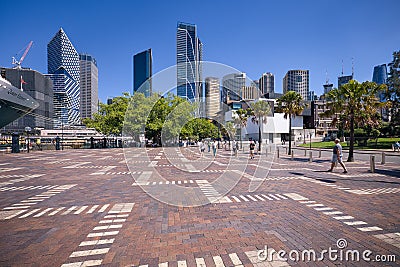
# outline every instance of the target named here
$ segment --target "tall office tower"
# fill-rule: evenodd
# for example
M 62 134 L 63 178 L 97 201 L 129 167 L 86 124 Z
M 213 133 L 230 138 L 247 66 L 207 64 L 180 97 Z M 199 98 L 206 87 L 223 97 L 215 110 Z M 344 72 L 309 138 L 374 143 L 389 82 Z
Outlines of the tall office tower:
M 353 79 L 353 75 L 349 75 L 345 76 L 341 75 L 343 76 L 339 76 L 338 79 L 338 88 L 339 88 L 343 85 L 348 83 L 349 81 Z
M 373 75 L 372 81 L 378 84 L 386 84 L 388 76 L 387 67 L 388 66 L 385 64 L 374 66 Z
M 318 97 L 315 93 L 315 91 L 309 91 L 308 100 L 310 101 L 314 101 L 318 99 Z
M 263 96 L 267 98 L 269 98 L 273 97 L 274 93 L 274 75 L 271 73 L 268 72 L 263 74 L 259 80 L 260 90 Z
M 205 113 L 207 118 L 216 118 L 218 115 L 219 110 L 220 112 L 220 82 L 218 78 L 212 77 L 207 77 L 205 80 L 205 108 L 206 112 Z
M 232 101 L 237 101 L 241 100 L 243 87 L 246 85 L 246 73 L 234 73 L 232 74 L 224 75 L 222 83 L 223 89 L 223 101 L 224 103 L 228 103 Z
M 202 54 L 203 54 L 201 41 L 197 36 L 197 32 L 196 25 L 186 23 L 178 22 L 177 29 L 177 95 L 191 101 L 198 101 L 202 93 Z
M 79 54 L 80 62 L 80 101 L 81 99 L 80 106 L 81 118 L 93 118 L 93 114 L 98 113 L 98 71 L 96 59 L 90 55 L 84 54 Z
M 249 86 L 244 86 L 242 89 L 242 94 L 241 98 L 244 100 L 254 100 L 260 98 L 261 95 L 259 89 L 254 85 L 256 84 L 253 84 Z
M 11 132 L 15 131 L 18 132 L 23 132 L 25 127 L 29 125 L 32 129 L 37 128 L 53 129 L 53 84 L 51 80 L 35 70 L 14 68 L 0 68 L 1 76 L 10 82 L 14 86 L 18 88 L 23 84 L 23 91 L 29 95 L 40 104 L 38 107 L 28 114 L 16 120 L 5 127 L 4 130 Z
M 298 93 L 302 96 L 303 100 L 308 100 L 309 92 L 309 70 L 289 70 L 283 79 L 283 92 L 284 94 L 289 91 L 294 91 Z
M 133 62 L 134 70 L 134 94 L 140 87 L 140 92 L 144 93 L 146 97 L 150 96 L 152 92 L 152 83 L 151 79 L 152 73 L 152 52 L 151 48 L 134 55 Z
M 66 125 L 80 124 L 80 68 L 79 55 L 66 34 L 62 28 L 61 28 L 47 45 L 48 69 L 48 75 L 45 75 L 53 80 L 54 102 L 54 126 L 57 128 Z

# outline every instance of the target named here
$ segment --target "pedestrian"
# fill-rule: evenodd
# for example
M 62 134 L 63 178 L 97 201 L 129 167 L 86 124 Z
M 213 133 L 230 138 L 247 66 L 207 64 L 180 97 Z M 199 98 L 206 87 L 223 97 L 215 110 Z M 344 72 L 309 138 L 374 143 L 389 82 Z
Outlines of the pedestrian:
M 210 153 L 210 146 L 211 148 L 210 142 L 212 141 L 209 140 L 207 141 L 208 153 Z
M 232 145 L 233 152 L 235 156 L 237 156 L 236 147 L 236 142 L 237 141 L 233 140 Z
M 342 160 L 343 155 L 342 152 L 342 146 L 340 145 L 340 141 L 337 137 L 334 141 L 335 143 L 335 145 L 333 149 L 332 161 L 331 162 L 331 167 L 328 171 L 328 172 L 332 172 L 337 162 L 341 165 L 344 171 L 343 172 L 343 173 L 347 173 L 347 170 Z
M 205 146 L 204 142 L 200 141 L 199 144 L 200 154 L 202 158 L 204 156 Z
M 213 156 L 216 157 L 217 149 L 217 147 L 218 145 L 216 140 L 214 140 L 212 144 Z
M 250 141 L 250 159 L 254 159 L 254 155 L 255 143 L 252 141 Z

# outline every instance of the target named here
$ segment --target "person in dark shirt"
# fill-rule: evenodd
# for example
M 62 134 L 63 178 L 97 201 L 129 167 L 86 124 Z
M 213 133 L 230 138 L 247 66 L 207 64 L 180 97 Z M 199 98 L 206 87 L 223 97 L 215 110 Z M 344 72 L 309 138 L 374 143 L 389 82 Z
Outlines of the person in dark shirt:
M 331 163 L 331 167 L 328 171 L 328 172 L 332 172 L 337 162 L 341 165 L 344 171 L 343 172 L 343 173 L 347 173 L 347 169 L 342 160 L 343 156 L 342 151 L 342 146 L 340 145 L 340 141 L 337 137 L 334 142 L 335 142 L 335 145 L 333 149 L 333 153 Z

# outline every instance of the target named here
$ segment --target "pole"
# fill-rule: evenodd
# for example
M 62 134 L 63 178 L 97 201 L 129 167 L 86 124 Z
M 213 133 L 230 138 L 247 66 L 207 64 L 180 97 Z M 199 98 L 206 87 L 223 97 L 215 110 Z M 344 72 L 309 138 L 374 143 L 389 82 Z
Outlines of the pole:
M 294 154 L 292 149 L 291 154 L 291 160 L 295 159 L 294 158 Z
M 373 173 L 375 172 L 375 157 L 374 155 L 370 155 L 370 172 Z
M 382 152 L 381 163 L 382 165 L 385 164 L 385 152 Z
M 63 141 L 63 118 L 61 117 L 62 131 L 62 135 L 61 144 L 62 150 L 64 150 Z
M 279 147 L 277 147 L 277 158 L 281 157 L 280 156 L 279 151 Z
M 312 156 L 312 151 L 310 151 L 309 154 L 309 162 L 311 163 L 313 161 Z
M 29 131 L 27 131 L 27 153 L 29 153 L 29 148 L 30 142 L 29 135 Z
M 319 158 L 321 158 L 321 149 L 319 149 Z

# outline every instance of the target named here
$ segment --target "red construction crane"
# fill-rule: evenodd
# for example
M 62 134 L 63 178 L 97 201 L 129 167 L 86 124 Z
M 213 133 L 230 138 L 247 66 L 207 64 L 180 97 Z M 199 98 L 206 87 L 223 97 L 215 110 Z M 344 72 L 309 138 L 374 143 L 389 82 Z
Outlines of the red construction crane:
M 33 41 L 30 41 L 23 54 L 19 61 L 14 57 L 11 59 L 13 59 L 12 64 L 16 66 L 13 68 L 21 68 L 21 65 L 23 61 L 31 47 L 33 43 Z

